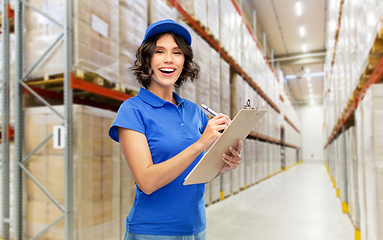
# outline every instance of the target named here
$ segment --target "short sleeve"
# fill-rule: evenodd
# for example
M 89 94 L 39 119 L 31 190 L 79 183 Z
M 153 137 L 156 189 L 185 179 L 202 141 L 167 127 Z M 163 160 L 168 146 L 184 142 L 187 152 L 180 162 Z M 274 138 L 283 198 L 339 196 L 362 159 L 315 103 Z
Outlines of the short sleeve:
M 200 132 L 202 135 L 203 133 L 204 132 L 206 127 L 209 120 L 209 119 L 205 113 L 199 108 L 200 112 L 202 125 L 202 130 L 201 128 Z
M 129 129 L 145 134 L 144 116 L 143 115 L 141 110 L 136 106 L 132 104 L 128 101 L 125 101 L 120 107 L 118 111 L 115 119 L 112 125 L 109 130 L 109 135 L 114 141 L 119 142 L 118 133 L 118 127 Z

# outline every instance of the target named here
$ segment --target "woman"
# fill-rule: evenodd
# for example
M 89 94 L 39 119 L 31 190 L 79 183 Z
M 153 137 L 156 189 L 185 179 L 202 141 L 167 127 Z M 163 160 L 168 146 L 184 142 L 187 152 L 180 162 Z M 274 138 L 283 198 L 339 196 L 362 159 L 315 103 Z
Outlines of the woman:
M 194 81 L 198 76 L 199 68 L 193 60 L 193 52 L 191 48 L 191 36 L 187 29 L 171 20 L 164 20 L 151 24 L 146 31 L 143 41 L 136 54 L 135 64 L 132 68 L 139 82 L 144 87 L 140 89 L 138 96 L 126 100 L 120 107 L 115 120 L 109 131 L 110 138 L 120 143 L 124 156 L 136 182 L 136 193 L 133 206 L 126 221 L 126 231 L 124 239 L 206 239 L 206 220 L 204 200 L 205 184 L 183 185 L 184 179 L 203 156 L 203 152 L 209 148 L 221 133 L 218 131 L 225 129 L 230 122 L 230 118 L 223 114 L 219 114 L 209 121 L 206 115 L 196 104 L 181 98 L 173 91 L 175 86 L 179 87 L 188 80 Z M 231 154 L 222 156 L 225 163 L 218 176 L 237 167 L 241 159 L 240 154 L 243 145 L 239 140 L 236 149 L 230 148 Z

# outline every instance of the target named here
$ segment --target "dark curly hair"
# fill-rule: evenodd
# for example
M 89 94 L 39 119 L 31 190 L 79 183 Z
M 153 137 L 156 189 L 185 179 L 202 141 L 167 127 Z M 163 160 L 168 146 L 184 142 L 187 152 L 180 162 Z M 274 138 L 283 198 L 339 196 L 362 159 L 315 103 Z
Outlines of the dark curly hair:
M 181 87 L 183 83 L 187 82 L 188 80 L 193 81 L 197 79 L 200 71 L 200 67 L 194 62 L 193 57 L 193 51 L 191 47 L 187 44 L 183 38 L 178 35 L 171 32 L 166 32 L 164 33 L 160 33 L 153 36 L 140 45 L 136 53 L 136 59 L 134 65 L 130 68 L 134 73 L 137 78 L 138 82 L 146 89 L 148 89 L 150 85 L 152 75 L 154 73 L 151 67 L 151 59 L 155 51 L 157 42 L 161 37 L 167 34 L 172 35 L 176 43 L 181 50 L 184 54 L 185 59 L 182 71 L 178 79 L 175 84 L 176 87 Z

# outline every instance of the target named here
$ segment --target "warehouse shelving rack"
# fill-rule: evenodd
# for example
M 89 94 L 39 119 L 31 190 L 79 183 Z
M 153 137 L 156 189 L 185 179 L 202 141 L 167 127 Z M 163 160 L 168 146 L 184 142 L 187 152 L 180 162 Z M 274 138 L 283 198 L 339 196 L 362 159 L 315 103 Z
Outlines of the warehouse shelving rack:
M 348 125 L 350 121 L 354 121 L 353 119 L 354 113 L 359 103 L 364 97 L 366 93 L 370 86 L 378 82 L 382 79 L 383 75 L 383 56 L 379 61 L 374 70 L 366 82 L 358 85 L 354 91 L 353 94 L 348 103 L 348 105 L 345 109 L 342 115 L 338 120 L 337 124 L 334 127 L 324 147 L 325 150 L 329 144 L 336 138 L 342 129 L 342 127 Z M 343 9 L 344 0 L 341 0 L 340 2 L 338 23 L 335 35 L 334 53 L 331 60 L 331 65 L 330 74 L 332 74 L 333 67 L 335 60 L 336 51 L 341 25 L 342 7 Z M 375 41 L 373 48 L 377 48 L 381 50 L 382 48 L 382 40 L 379 40 L 379 35 L 383 35 L 381 28 L 379 34 L 378 32 L 378 37 Z M 330 90 L 325 92 L 325 98 L 326 96 Z
M 291 120 L 285 115 L 284 116 L 284 120 L 290 124 L 298 133 L 300 133 L 299 129 L 295 126 Z
M 72 107 L 73 103 L 81 103 L 94 106 L 94 102 L 73 97 L 73 89 L 79 89 L 122 102 L 131 97 L 131 95 L 81 80 L 74 75 L 73 58 L 72 59 L 73 47 L 72 1 L 65 1 L 65 16 L 63 25 L 51 17 L 35 8 L 23 0 L 16 0 L 15 5 L 14 27 L 15 31 L 15 94 L 14 125 L 14 146 L 15 150 L 14 159 L 14 211 L 12 221 L 9 217 L 9 137 L 13 132 L 9 124 L 9 98 L 9 51 L 10 47 L 9 40 L 9 21 L 3 13 L 2 30 L 3 65 L 2 102 L 3 106 L 2 119 L 2 129 L 8 129 L 2 132 L 2 179 L 3 188 L 2 201 L 2 237 L 8 240 L 11 223 L 14 230 L 14 239 L 23 239 L 22 207 L 22 177 L 26 176 L 36 183 L 47 196 L 62 212 L 61 216 L 38 233 L 32 239 L 36 238 L 60 221 L 64 219 L 65 223 L 65 240 L 73 239 L 73 151 L 72 147 L 73 125 Z M 63 120 L 62 124 L 65 129 L 65 154 L 64 161 L 65 197 L 64 206 L 60 205 L 27 169 L 25 165 L 30 157 L 53 136 L 53 132 L 27 155 L 23 151 L 23 112 L 22 95 L 27 93 L 33 95 L 59 116 Z M 31 68 L 24 75 L 23 70 L 23 11 L 27 7 L 33 10 L 62 27 L 63 31 L 50 47 L 45 51 Z M 64 41 L 65 56 L 63 70 L 63 94 L 29 85 L 24 81 L 29 75 L 59 42 Z M 64 115 L 59 114 L 43 97 L 63 100 L 64 110 Z M 10 12 L 9 0 L 3 0 L 2 10 L 6 9 Z M 106 104 L 96 103 L 98 107 L 112 109 Z
M 380 82 L 383 77 L 383 57 L 382 55 L 376 65 L 376 59 L 368 59 L 370 65 L 371 64 L 373 70 L 371 74 L 369 74 L 371 70 L 369 65 L 361 77 L 358 84 L 352 94 L 345 108 L 329 135 L 325 145 L 324 144 L 324 149 L 332 148 L 333 156 L 330 156 L 330 151 L 327 151 L 327 161 L 325 165 L 334 187 L 336 190 L 336 195 L 340 198 L 340 193 L 339 188 L 336 182 L 339 178 L 339 172 L 336 168 L 341 167 L 337 164 L 334 164 L 335 159 L 340 159 L 336 156 L 338 148 L 335 143 L 339 144 L 338 140 L 343 142 L 343 149 L 339 150 L 343 152 L 344 163 L 343 167 L 344 171 L 344 176 L 345 198 L 342 202 L 342 209 L 344 213 L 349 214 L 349 210 L 348 203 L 349 205 L 348 192 L 347 160 L 346 137 L 346 129 L 351 126 L 357 126 L 356 121 L 355 114 L 354 114 L 359 104 L 363 99 L 366 93 L 371 86 Z M 334 53 L 331 60 L 331 65 L 330 74 L 332 74 L 333 66 L 335 61 L 336 49 L 338 41 L 341 24 L 342 8 L 345 0 L 341 0 L 340 3 L 339 13 L 337 29 L 335 33 L 335 38 Z M 377 52 L 382 54 L 383 44 L 383 28 L 380 28 L 377 34 L 377 36 L 370 52 L 371 53 Z M 360 227 L 358 221 L 355 225 L 355 239 L 361 239 Z M 330 89 L 325 91 L 324 98 L 328 96 Z M 361 214 L 359 210 L 357 214 Z M 359 206 L 359 200 L 357 200 L 358 204 Z M 339 137 L 342 135 L 341 140 Z
M 348 108 L 346 108 L 342 116 L 338 121 L 338 122 L 335 126 L 324 147 L 325 150 L 329 144 L 335 139 L 342 129 L 342 127 L 346 126 L 349 122 L 349 121 L 353 121 L 353 115 L 358 106 L 359 102 L 363 99 L 370 86 L 377 83 L 382 79 L 383 75 L 383 57 L 382 57 L 379 62 L 375 69 L 367 81 L 360 90 L 356 89 L 357 92 L 353 98 L 351 98 L 351 101 Z
M 246 20 L 243 16 L 242 12 L 235 0 L 231 0 L 238 13 L 241 17 L 242 21 L 246 28 L 249 32 L 257 46 L 260 51 L 262 49 L 261 48 L 256 37 L 256 32 L 255 28 L 253 32 L 253 29 L 252 31 Z M 273 66 L 271 66 L 269 61 L 266 56 L 266 34 L 264 33 L 263 37 L 264 41 L 263 46 L 264 51 L 262 51 L 264 60 L 267 64 L 270 69 L 278 82 L 280 81 L 280 80 L 274 70 Z M 292 122 L 284 115 L 284 118 L 299 134 L 300 132 Z M 291 144 L 289 145 L 294 148 L 300 149 L 300 147 L 297 147 Z M 271 62 L 274 63 L 273 59 L 274 57 L 272 53 L 271 56 Z M 290 102 L 292 103 L 291 99 L 290 99 L 288 94 L 286 92 L 286 95 Z M 248 82 L 253 81 L 249 78 L 245 78 Z M 299 115 L 294 106 L 294 110 L 297 114 L 300 119 Z M 242 1 L 240 1 L 240 5 L 242 5 Z M 274 108 L 279 113 L 281 112 Z M 278 63 L 278 70 L 279 68 L 279 61 Z M 258 91 L 255 87 L 254 89 L 258 92 Z M 273 53 L 273 49 L 270 51 Z M 272 106 L 270 103 L 269 104 Z
M 265 99 L 268 104 L 272 107 L 279 113 L 281 112 L 279 108 L 263 91 L 248 75 L 227 53 L 220 45 L 216 40 L 211 37 L 203 27 L 198 24 L 196 20 L 191 17 L 177 2 L 177 0 L 168 0 L 173 6 L 188 22 L 197 32 L 200 35 L 221 55 L 222 58 L 228 62 L 230 66 L 234 68 L 252 87 L 261 97 Z M 268 136 L 264 136 L 260 134 L 252 132 L 248 137 L 277 144 L 281 144 L 280 140 L 272 138 Z M 234 6 L 241 17 L 243 23 L 251 34 L 258 48 L 261 49 L 252 31 L 247 23 L 243 17 L 240 9 L 235 1 L 236 0 L 231 0 Z M 265 61 L 266 62 L 278 81 L 279 81 L 273 69 L 265 56 L 263 56 Z M 295 148 L 300 149 L 300 147 L 292 144 L 286 143 L 285 145 Z M 293 125 L 292 125 L 294 129 L 298 129 Z M 291 124 L 291 121 L 288 122 Z
M 255 35 L 255 31 L 252 31 L 250 27 L 247 22 L 243 16 L 242 11 L 235 0 L 231 0 L 232 3 L 242 20 L 242 22 L 251 35 L 253 40 L 256 44 L 258 49 L 263 53 L 263 58 L 272 72 L 278 82 L 280 81 L 273 68 L 267 58 L 265 53 L 266 47 L 266 40 L 265 42 L 266 34 L 263 35 L 264 41 L 264 51 L 261 51 L 261 48 Z M 271 106 L 279 113 L 281 113 L 280 109 L 273 106 L 275 105 L 265 94 L 266 98 L 259 92 L 263 92 L 243 70 L 239 72 L 237 68 L 229 62 L 238 72 L 269 104 Z M 267 136 L 262 135 L 257 133 L 251 132 L 249 135 L 250 138 L 252 138 L 281 145 L 283 144 L 292 148 L 300 149 L 300 147 L 286 142 L 282 143 L 280 140 Z M 284 119 L 299 133 L 300 133 L 297 127 L 288 119 L 286 115 L 284 115 Z M 225 56 L 222 57 L 226 59 Z M 289 96 L 286 94 L 287 98 Z M 294 108 L 295 112 L 297 110 Z M 273 50 L 270 51 L 273 52 Z M 273 59 L 273 53 L 272 56 Z M 240 68 L 240 66 L 237 67 Z
M 246 28 L 249 32 L 257 46 L 258 49 L 261 50 L 261 48 L 257 40 L 255 35 L 256 35 L 254 30 L 253 32 L 244 17 L 240 8 L 235 0 L 231 0 L 236 10 L 241 17 L 242 21 Z M 251 133 L 250 136 L 256 139 L 260 139 L 266 141 L 272 142 L 280 145 L 283 144 L 292 148 L 300 149 L 300 147 L 289 143 L 282 143 L 280 140 L 272 138 L 267 136 L 263 136 L 259 134 L 255 133 Z M 265 49 L 266 51 L 266 42 L 265 40 L 266 36 L 265 34 L 263 35 L 264 41 L 264 51 L 260 52 L 263 53 L 263 58 L 272 72 L 278 82 L 280 81 L 273 68 L 268 60 L 266 56 Z M 259 88 L 260 89 L 256 84 L 251 84 L 254 83 L 248 76 L 246 73 L 242 71 L 242 73 L 237 70 L 255 90 L 259 93 L 260 93 Z M 288 119 L 286 115 L 284 115 L 284 118 L 299 134 L 300 132 L 296 126 Z M 281 112 L 279 108 L 278 109 L 274 107 L 271 100 L 267 99 L 261 95 L 269 104 L 271 106 L 279 113 L 281 113 Z M 297 112 L 295 108 L 294 107 L 295 112 Z M 271 57 L 273 58 L 273 53 Z M 289 98 L 287 94 L 285 95 Z M 289 101 L 291 102 L 290 98 Z M 273 50 L 270 51 L 273 52 Z
M 10 200 L 9 193 L 10 171 L 10 141 L 14 134 L 13 128 L 11 128 L 10 121 L 10 80 L 9 55 L 10 37 L 11 29 L 10 20 L 14 17 L 13 12 L 10 7 L 9 0 L 3 0 L 1 8 L 2 10 L 1 22 L 2 52 L 2 76 L 1 93 L 2 115 L 0 135 L 1 135 L 1 145 L 2 149 L 1 156 L 1 170 L 2 194 L 1 199 L 2 197 L 1 227 L 1 231 L 0 235 L 5 239 L 9 239 L 10 214 L 9 212 Z
M 244 71 L 226 52 L 222 49 L 218 42 L 215 41 L 197 22 L 178 4 L 176 0 L 168 0 L 189 23 L 214 49 L 221 55 L 223 59 L 224 59 L 251 85 L 267 102 L 271 106 L 280 114 L 280 110 L 278 107 L 260 88 Z M 232 1 L 238 12 L 240 12 L 236 3 L 232 0 Z M 268 60 L 264 57 L 266 61 Z M 259 46 L 257 42 L 258 48 Z
M 357 88 L 354 92 L 354 97 L 351 98 L 349 106 L 345 109 L 342 115 L 339 119 L 328 139 L 324 147 L 326 149 L 336 139 L 342 134 L 344 138 L 342 138 L 344 149 L 343 149 L 345 176 L 344 182 L 346 191 L 348 182 L 347 179 L 347 158 L 346 141 L 345 132 L 347 127 L 356 125 L 355 122 L 355 117 L 354 113 L 358 106 L 358 105 L 363 99 L 370 86 L 379 82 L 380 82 L 383 76 L 383 56 L 366 83 L 359 89 Z M 346 192 L 345 196 L 345 201 L 342 202 L 342 208 L 344 213 L 348 213 L 348 195 Z M 330 164 L 329 174 L 333 173 L 332 165 L 327 162 L 326 169 Z M 336 184 L 335 180 L 331 177 L 335 188 L 336 188 Z M 339 188 L 337 188 L 337 195 L 339 198 Z
M 337 173 L 340 171 L 336 171 L 337 165 L 329 162 L 333 162 L 336 159 L 338 159 L 336 150 L 339 148 L 335 147 L 333 151 L 334 156 L 330 156 L 328 151 L 327 165 L 325 162 L 325 166 L 330 176 L 333 183 L 333 186 L 336 190 L 336 194 L 339 198 L 340 195 L 339 190 L 337 187 L 335 179 L 338 180 L 339 176 L 332 176 L 331 173 Z M 338 120 L 339 126 L 334 126 L 334 130 L 338 129 L 336 132 L 334 131 L 331 133 L 329 138 L 327 142 L 324 147 L 325 150 L 328 145 L 334 141 L 341 133 L 345 134 L 346 120 L 350 120 L 346 122 L 348 123 L 355 118 L 350 119 L 351 115 L 347 119 Z M 339 38 L 339 34 L 341 26 L 341 21 L 342 11 L 344 0 L 340 0 L 339 14 L 337 28 L 335 33 L 335 37 L 334 52 L 331 59 L 331 63 L 330 74 L 332 74 L 335 61 L 336 51 L 337 45 Z M 348 183 L 347 180 L 347 153 L 345 146 L 343 152 L 344 160 L 344 167 L 345 177 L 344 181 L 346 187 Z M 345 199 L 345 202 L 342 202 L 343 213 L 348 213 L 348 199 Z M 343 138 L 343 145 L 345 145 L 347 139 Z M 324 98 L 326 99 L 328 93 L 326 90 Z M 357 106 L 357 102 L 353 102 L 356 103 L 355 107 L 353 113 Z M 349 195 L 344 196 L 347 198 Z M 334 160 L 329 160 L 333 158 Z M 338 131 L 342 130 L 342 132 Z M 350 108 L 352 104 L 351 103 Z
M 8 18 L 8 20 L 1 17 L 0 20 L 0 26 L 4 23 L 6 24 L 9 30 L 9 33 L 13 33 L 14 31 L 14 11 L 15 10 L 11 9 L 11 4 L 10 6 L 9 0 L 5 2 L 3 1 L 4 6 L 1 7 L 2 12 L 1 10 L 2 15 L 4 13 L 6 18 Z M 0 32 L 1 33 L 4 31 L 2 30 Z M 8 22 L 5 22 L 6 21 Z
M 15 239 L 22 239 L 23 235 L 22 226 L 22 176 L 27 176 L 35 182 L 47 196 L 63 213 L 60 217 L 45 228 L 31 239 L 36 238 L 58 222 L 64 219 L 65 223 L 65 239 L 73 239 L 73 177 L 71 169 L 73 168 L 72 136 L 73 132 L 72 125 L 73 118 L 72 113 L 73 93 L 70 84 L 70 73 L 72 69 L 72 1 L 65 1 L 65 15 L 64 26 L 53 18 L 38 10 L 29 4 L 21 0 L 15 1 L 15 107 L 14 111 L 15 125 L 15 138 L 14 142 L 15 146 L 14 171 L 14 215 L 13 223 Z M 64 172 L 65 186 L 65 203 L 62 207 L 25 167 L 25 163 L 28 161 L 29 157 L 50 139 L 53 135 L 52 133 L 32 151 L 28 156 L 24 156 L 22 145 L 23 133 L 23 106 L 22 101 L 23 87 L 40 100 L 63 120 L 62 124 L 65 129 L 65 151 L 64 164 L 65 168 Z M 65 54 L 63 74 L 64 72 L 64 116 L 55 111 L 50 104 L 23 82 L 28 76 L 38 65 L 41 61 L 54 47 L 60 40 L 64 40 L 64 48 Z M 23 76 L 23 14 L 26 7 L 31 8 L 42 15 L 63 28 L 63 32 L 59 36 L 28 71 Z
M 377 83 L 382 79 L 383 75 L 383 57 L 381 57 L 375 68 L 370 76 L 367 75 L 368 79 L 365 83 L 361 82 L 356 88 L 353 93 L 353 95 L 350 99 L 347 106 L 344 110 L 342 116 L 338 120 L 329 136 L 327 141 L 324 147 L 325 150 L 329 144 L 336 138 L 341 131 L 343 126 L 347 126 L 353 119 L 354 113 L 359 103 L 364 97 L 370 86 Z M 338 23 L 338 27 L 335 33 L 335 38 L 334 53 L 331 60 L 331 65 L 330 74 L 332 74 L 333 67 L 335 60 L 336 49 L 338 41 L 341 24 L 342 8 L 345 0 L 341 0 L 340 3 Z M 382 35 L 382 30 L 381 28 L 374 43 L 373 47 L 372 52 L 376 50 L 376 49 L 381 52 L 382 50 Z M 325 92 L 325 98 L 326 96 L 330 90 Z
M 118 100 L 117 101 L 121 102 L 133 96 L 128 94 L 112 89 L 107 88 L 100 85 L 85 81 L 76 77 L 72 71 L 70 74 L 70 81 L 71 89 L 83 90 L 83 91 L 95 94 L 102 96 L 108 99 Z M 51 82 L 55 82 L 63 83 L 65 79 L 59 79 L 52 81 L 43 81 L 45 80 L 31 82 L 27 82 L 28 87 L 41 96 L 46 97 L 51 99 L 62 100 L 64 95 L 61 93 L 41 88 L 35 87 L 35 85 L 39 85 L 43 83 Z M 111 110 L 117 112 L 118 106 L 111 105 L 106 103 L 95 102 L 90 100 L 88 100 L 73 96 L 73 103 L 75 103 Z M 29 94 L 31 93 L 24 89 L 24 94 Z

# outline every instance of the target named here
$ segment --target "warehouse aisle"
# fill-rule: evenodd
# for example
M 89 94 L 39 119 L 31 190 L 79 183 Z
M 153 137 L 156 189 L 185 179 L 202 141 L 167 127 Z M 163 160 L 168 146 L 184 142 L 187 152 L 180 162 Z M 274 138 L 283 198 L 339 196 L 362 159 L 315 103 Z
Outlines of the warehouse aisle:
M 341 202 L 337 196 L 323 162 L 305 162 L 290 169 L 224 200 L 207 207 L 207 240 L 234 240 L 238 239 L 245 240 L 251 239 L 260 240 L 332 240 L 354 240 L 354 228 L 348 215 L 342 212 Z

